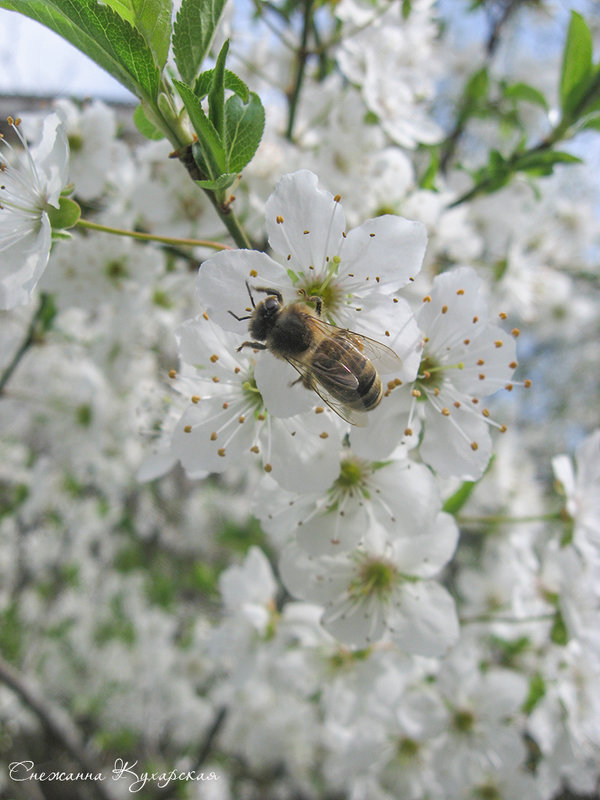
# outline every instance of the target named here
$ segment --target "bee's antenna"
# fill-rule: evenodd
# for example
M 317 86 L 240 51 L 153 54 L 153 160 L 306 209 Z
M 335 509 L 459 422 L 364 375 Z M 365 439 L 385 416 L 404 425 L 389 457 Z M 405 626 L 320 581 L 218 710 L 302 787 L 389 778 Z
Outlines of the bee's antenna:
M 255 308 L 255 301 L 254 301 L 250 285 L 249 284 L 246 280 L 245 284 L 247 288 L 251 303 L 253 308 Z

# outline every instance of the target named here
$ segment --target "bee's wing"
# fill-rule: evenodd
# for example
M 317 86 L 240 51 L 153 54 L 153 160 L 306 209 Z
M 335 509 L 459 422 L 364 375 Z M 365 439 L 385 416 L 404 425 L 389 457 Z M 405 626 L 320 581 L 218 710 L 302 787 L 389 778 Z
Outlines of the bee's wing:
M 319 381 L 320 375 L 339 384 L 342 388 L 355 388 L 358 384 L 358 378 L 344 365 L 338 364 L 336 370 L 331 364 L 313 364 L 309 367 L 302 362 L 292 358 L 287 358 L 288 362 L 301 374 L 305 386 L 315 391 L 322 400 L 337 414 L 348 423 L 363 428 L 367 423 L 366 412 L 350 408 L 332 395 Z
M 378 341 L 355 332 L 343 329 L 338 329 L 337 336 L 343 335 L 346 340 L 350 342 L 368 358 L 380 374 L 384 375 L 396 372 L 400 370 L 402 366 L 402 360 L 394 350 Z
M 317 317 L 312 317 L 310 324 L 320 329 L 328 337 L 333 336 L 338 340 L 343 339 L 357 349 L 370 360 L 380 374 L 385 375 L 399 371 L 402 366 L 402 360 L 394 350 L 386 345 L 376 340 L 353 331 L 333 325 Z

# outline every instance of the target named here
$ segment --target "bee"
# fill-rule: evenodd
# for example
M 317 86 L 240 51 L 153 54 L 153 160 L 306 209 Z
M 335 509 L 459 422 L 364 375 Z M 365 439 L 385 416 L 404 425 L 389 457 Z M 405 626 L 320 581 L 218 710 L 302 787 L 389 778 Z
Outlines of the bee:
M 257 350 L 268 350 L 276 357 L 288 361 L 301 375 L 293 384 L 300 382 L 308 389 L 315 391 L 327 405 L 348 423 L 359 426 L 366 426 L 366 412 L 378 407 L 383 395 L 383 385 L 378 369 L 384 374 L 395 372 L 403 365 L 400 357 L 390 348 L 373 339 L 329 323 L 321 318 L 323 304 L 320 297 L 305 296 L 305 300 L 285 304 L 281 292 L 274 288 L 252 287 L 246 282 L 253 313 L 241 317 L 229 312 L 237 321 L 250 320 L 248 328 L 254 341 L 245 341 L 237 348 L 238 352 L 247 347 Z M 266 293 L 267 297 L 258 303 L 254 301 L 252 290 Z M 314 309 L 310 307 L 309 302 L 314 302 Z

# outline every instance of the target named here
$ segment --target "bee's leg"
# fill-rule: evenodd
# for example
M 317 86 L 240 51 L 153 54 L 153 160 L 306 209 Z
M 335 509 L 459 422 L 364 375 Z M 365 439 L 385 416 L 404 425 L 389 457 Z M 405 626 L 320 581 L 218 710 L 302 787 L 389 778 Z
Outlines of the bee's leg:
M 303 296 L 305 302 L 310 303 L 315 303 L 315 308 L 316 314 L 320 317 L 322 313 L 323 302 L 321 297 L 317 295 L 308 295 L 305 289 L 299 289 L 297 293 Z
M 233 312 L 230 310 L 227 312 L 230 313 L 236 320 L 241 321 L 247 320 L 251 318 L 251 315 L 241 316 L 243 317 L 238 316 Z
M 280 291 L 274 288 L 264 287 L 254 287 L 254 291 L 263 292 L 269 295 L 275 296 L 280 304 L 283 304 L 283 297 Z
M 266 345 L 262 343 L 251 341 L 244 341 L 237 349 L 237 353 L 246 347 L 250 347 L 256 350 L 266 350 L 268 349 Z

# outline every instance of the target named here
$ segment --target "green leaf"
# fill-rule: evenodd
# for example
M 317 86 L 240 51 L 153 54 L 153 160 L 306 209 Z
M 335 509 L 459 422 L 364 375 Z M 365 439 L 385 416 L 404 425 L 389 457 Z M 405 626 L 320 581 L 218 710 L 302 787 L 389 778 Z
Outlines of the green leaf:
M 203 189 L 208 189 L 214 191 L 220 191 L 225 189 L 232 185 L 239 175 L 236 173 L 224 173 L 214 180 L 198 180 L 194 182 Z
M 136 30 L 109 6 L 99 4 L 94 0 L 0 0 L 0 7 L 17 11 L 39 22 L 57 33 L 87 55 L 138 97 L 154 101 L 158 92 L 160 76 L 151 51 L 140 33 Z
M 208 95 L 209 118 L 213 124 L 221 142 L 225 141 L 224 140 L 224 75 L 225 63 L 229 47 L 229 41 L 226 41 L 223 45 L 219 54 L 213 73 L 213 78 Z
M 133 120 L 139 132 L 145 137 L 151 140 L 159 140 L 164 138 L 164 133 L 152 123 L 146 114 L 142 104 L 140 104 L 135 108 L 133 115 Z
M 465 87 L 465 97 L 470 101 L 469 105 L 476 103 L 482 99 L 487 95 L 489 84 L 489 78 L 486 66 L 482 68 L 471 75 Z
M 600 114 L 595 114 L 597 115 L 592 116 L 583 123 L 579 129 L 580 130 L 588 129 L 600 131 Z
M 182 79 L 187 83 L 191 84 L 199 72 L 202 63 L 208 52 L 227 0 L 183 0 L 174 25 L 173 34 L 173 47 L 176 64 Z
M 438 173 L 440 165 L 440 153 L 438 147 L 432 147 L 430 150 L 430 159 L 429 164 L 419 182 L 420 188 L 427 189 L 431 191 L 437 192 L 438 189 L 435 183 L 435 179 Z
M 564 647 L 569 641 L 569 636 L 564 619 L 560 611 L 557 611 L 555 615 L 550 634 L 550 638 L 553 643 Z
M 168 56 L 171 31 L 172 0 L 104 0 L 105 4 L 111 7 L 125 20 L 140 32 L 154 54 L 157 65 L 162 71 Z
M 585 93 L 592 73 L 592 39 L 590 31 L 583 17 L 579 13 L 572 11 L 563 57 L 559 88 L 561 106 L 564 117 L 571 117 L 581 99 Z
M 461 510 L 469 498 L 474 488 L 478 483 L 474 481 L 464 481 L 461 486 L 444 502 L 442 510 L 450 514 L 455 515 Z
M 546 684 L 542 676 L 538 671 L 530 677 L 528 695 L 522 707 L 522 711 L 526 714 L 530 714 L 546 693 Z
M 542 107 L 546 111 L 550 110 L 544 94 L 534 87 L 524 82 L 519 82 L 508 86 L 504 90 L 505 97 L 519 101 L 525 101 Z
M 567 164 L 576 163 L 582 163 L 581 159 L 567 152 L 548 150 L 549 151 L 534 152 L 528 153 L 517 159 L 514 170 L 525 171 L 539 175 L 547 175 L 552 174 L 555 165 L 561 163 Z
M 134 26 L 134 12 L 132 2 L 132 0 L 105 0 L 105 4 L 109 6 L 131 25 Z
M 172 23 L 172 0 L 132 0 L 135 17 L 134 22 L 135 26 L 141 33 L 155 55 L 157 65 L 161 71 L 166 63 L 169 51 Z
M 198 138 L 195 154 L 199 146 L 202 159 L 201 165 L 207 177 L 212 181 L 227 171 L 226 166 L 227 162 L 223 145 L 212 123 L 205 114 L 200 101 L 195 95 L 190 87 L 175 79 L 174 84 L 182 99 Z
M 248 87 L 243 80 L 230 70 L 224 69 L 224 89 L 232 91 L 240 97 L 244 103 L 248 103 L 249 91 Z M 199 99 L 201 99 L 208 95 L 212 84 L 214 71 L 215 70 L 211 69 L 201 73 L 194 84 L 194 92 Z
M 225 104 L 225 145 L 227 164 L 230 172 L 239 172 L 247 165 L 254 155 L 262 137 L 265 121 L 265 113 L 260 99 L 256 93 L 250 92 L 248 103 L 244 104 L 237 95 L 231 96 Z
M 67 229 L 73 227 L 81 217 L 81 209 L 77 202 L 68 197 L 61 196 L 59 199 L 59 209 L 52 206 L 48 206 L 48 215 L 53 231 Z

